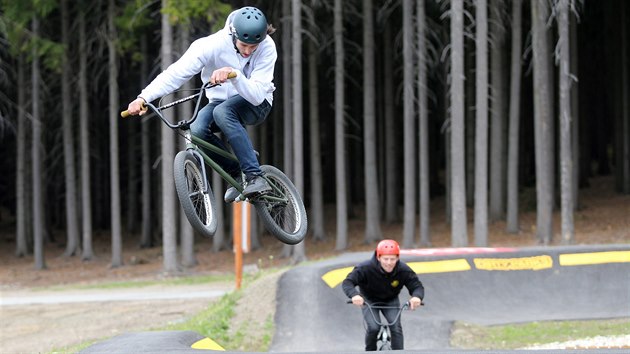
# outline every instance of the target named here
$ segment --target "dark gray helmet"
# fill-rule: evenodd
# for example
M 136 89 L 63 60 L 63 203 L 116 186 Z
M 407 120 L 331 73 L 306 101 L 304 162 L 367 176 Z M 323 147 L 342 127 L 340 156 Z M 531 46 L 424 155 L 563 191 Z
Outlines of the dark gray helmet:
M 233 35 L 239 40 L 248 44 L 257 44 L 263 41 L 267 34 L 267 23 L 266 18 L 262 11 L 254 7 L 243 7 L 236 12 L 232 21 L 232 27 Z

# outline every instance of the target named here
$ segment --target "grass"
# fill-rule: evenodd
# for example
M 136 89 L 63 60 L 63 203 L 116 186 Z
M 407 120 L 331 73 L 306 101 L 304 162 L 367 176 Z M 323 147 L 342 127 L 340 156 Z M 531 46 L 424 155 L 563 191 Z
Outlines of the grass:
M 273 336 L 274 326 L 272 315 L 266 319 L 258 336 L 252 337 L 247 323 L 240 328 L 231 328 L 230 323 L 239 299 L 242 297 L 244 289 L 256 280 L 265 275 L 271 274 L 281 269 L 270 269 L 258 272 L 253 275 L 245 274 L 243 280 L 241 289 L 225 294 L 221 299 L 210 304 L 207 308 L 182 322 L 169 324 L 163 327 L 149 329 L 157 331 L 188 330 L 197 332 L 203 336 L 210 338 L 228 350 L 267 352 Z M 175 278 L 162 281 L 130 282 L 119 282 L 86 287 L 91 288 L 122 288 L 154 285 L 158 284 L 163 285 L 185 285 L 202 283 L 206 284 L 211 281 L 233 280 L 233 276 L 220 277 L 214 276 L 206 276 L 202 277 L 195 277 Z M 102 338 L 59 349 L 55 349 L 50 353 L 76 353 L 108 338 Z
M 271 315 L 265 320 L 262 331 L 250 330 L 249 326 L 254 326 L 257 324 L 249 323 L 245 323 L 239 328 L 232 328 L 230 325 L 235 312 L 235 308 L 239 300 L 243 295 L 243 291 L 256 280 L 266 275 L 279 271 L 279 269 L 272 269 L 258 272 L 253 275 L 245 275 L 243 281 L 241 289 L 224 295 L 219 301 L 211 304 L 208 308 L 183 322 L 169 325 L 167 327 L 157 330 L 188 330 L 197 332 L 203 336 L 210 338 L 219 344 L 227 350 L 231 350 L 261 352 L 266 352 L 271 344 L 274 328 L 273 319 Z
M 102 340 L 91 340 L 93 341 L 88 341 L 75 345 L 57 349 L 57 348 L 53 349 L 50 353 L 51 354 L 64 354 L 77 353 L 89 347 L 94 344 L 95 344 Z
M 516 349 L 538 344 L 561 342 L 591 337 L 625 335 L 630 334 L 630 318 L 619 319 L 576 321 L 550 321 L 500 326 L 492 326 L 486 327 L 463 323 L 455 323 L 451 338 L 451 346 L 464 349 Z
M 201 312 L 195 315 L 184 322 L 169 325 L 159 330 L 188 330 L 197 332 L 203 336 L 211 338 L 216 342 L 222 344 L 229 343 L 235 339 L 229 334 L 230 324 L 230 320 L 234 314 L 234 308 L 238 300 L 241 296 L 242 292 L 240 290 L 226 294 L 218 301 L 212 304 Z

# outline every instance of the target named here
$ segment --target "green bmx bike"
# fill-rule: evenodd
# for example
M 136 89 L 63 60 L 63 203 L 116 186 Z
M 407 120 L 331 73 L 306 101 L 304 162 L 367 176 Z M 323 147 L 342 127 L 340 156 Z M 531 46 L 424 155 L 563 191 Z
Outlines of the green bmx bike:
M 179 201 L 188 220 L 194 229 L 203 236 L 212 237 L 217 230 L 218 224 L 216 209 L 216 200 L 208 181 L 208 168 L 214 170 L 230 185 L 237 189 L 240 194 L 234 201 L 244 201 L 253 204 L 266 229 L 283 243 L 293 245 L 303 241 L 307 231 L 307 216 L 303 201 L 297 189 L 288 177 L 279 169 L 270 165 L 261 165 L 263 177 L 271 187 L 271 192 L 246 198 L 242 194 L 244 187 L 207 154 L 204 150 L 238 161 L 233 153 L 203 140 L 193 135 L 190 130 L 190 126 L 196 119 L 200 109 L 203 93 L 218 84 L 205 83 L 195 94 L 158 107 L 150 103 L 146 104 L 147 109 L 160 118 L 168 127 L 179 132 L 186 142 L 186 148 L 176 154 L 174 161 L 174 180 Z M 162 111 L 191 100 L 196 100 L 192 117 L 172 123 L 163 115 Z M 130 114 L 125 110 L 120 116 L 126 117 Z

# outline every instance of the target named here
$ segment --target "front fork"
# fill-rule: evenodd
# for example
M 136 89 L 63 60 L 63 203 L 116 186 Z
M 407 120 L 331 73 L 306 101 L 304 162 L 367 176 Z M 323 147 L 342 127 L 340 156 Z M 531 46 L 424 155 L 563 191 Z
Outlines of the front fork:
M 200 167 L 201 165 L 201 170 L 203 178 L 203 186 L 202 191 L 204 194 L 208 194 L 208 189 L 209 189 L 205 163 L 204 164 L 204 159 L 197 149 L 196 145 L 192 143 L 192 136 L 190 130 L 186 130 L 184 133 L 184 137 L 186 141 L 186 150 L 191 153 L 192 153 L 194 157 L 198 160 Z

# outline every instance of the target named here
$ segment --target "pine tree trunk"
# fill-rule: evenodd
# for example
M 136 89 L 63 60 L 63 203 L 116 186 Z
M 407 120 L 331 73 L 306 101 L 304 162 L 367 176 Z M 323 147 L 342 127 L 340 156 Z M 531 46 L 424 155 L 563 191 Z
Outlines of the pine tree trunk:
M 365 0 L 363 3 L 363 72 L 364 82 L 363 86 L 364 126 L 364 139 L 363 139 L 365 162 L 364 162 L 366 213 L 365 243 L 370 243 L 382 239 L 382 233 L 380 225 L 381 216 L 380 209 L 378 175 L 377 176 L 378 167 L 376 155 L 376 134 L 375 91 L 374 34 L 372 8 L 372 0 Z
M 153 246 L 153 232 L 154 228 L 152 220 L 152 173 L 151 169 L 152 159 L 152 152 L 151 145 L 153 129 L 153 120 L 142 120 L 141 125 L 141 152 L 142 198 L 142 226 L 140 244 L 141 248 L 148 248 Z M 149 71 L 148 66 L 148 51 L 147 36 L 142 36 L 140 45 L 142 56 L 141 69 L 142 83 L 144 87 L 148 82 L 147 74 Z
M 418 48 L 418 90 L 419 112 L 419 125 L 418 129 L 419 133 L 419 203 L 420 225 L 420 245 L 424 247 L 431 246 L 430 223 L 430 217 L 429 166 L 428 100 L 428 96 L 427 89 L 428 85 L 427 74 L 427 59 L 426 32 L 426 21 L 425 0 L 418 0 L 417 5 L 417 26 Z
M 335 94 L 335 171 L 337 212 L 336 250 L 346 250 L 348 243 L 347 196 L 346 167 L 345 135 L 344 120 L 345 96 L 344 74 L 345 76 L 344 61 L 345 57 L 343 39 L 343 23 L 342 0 L 334 0 L 334 35 L 335 57 L 335 76 L 334 80 Z
M 283 171 L 289 178 L 293 178 L 293 160 L 292 156 L 293 150 L 293 140 L 292 136 L 293 132 L 292 99 L 292 68 L 291 64 L 292 28 L 292 15 L 291 11 L 292 1 L 282 1 L 282 8 L 283 17 L 282 24 L 282 42 L 284 49 L 282 53 L 283 67 L 283 137 L 283 141 L 284 145 L 282 149 L 283 153 Z M 284 245 L 280 256 L 286 258 L 290 257 L 293 251 L 293 247 L 289 245 Z
M 403 0 L 403 68 L 404 73 L 403 86 L 403 110 L 404 130 L 403 135 L 404 153 L 404 165 L 403 169 L 404 179 L 404 201 L 403 234 L 402 247 L 407 248 L 412 248 L 415 237 L 416 227 L 416 208 L 415 204 L 417 179 L 416 178 L 416 158 L 415 154 L 416 146 L 415 112 L 414 81 L 413 44 L 413 8 L 411 0 Z
M 29 253 L 27 238 L 28 233 L 27 228 L 27 216 L 28 203 L 26 189 L 26 182 L 27 175 L 26 166 L 27 156 L 26 113 L 23 107 L 26 107 L 26 88 L 24 84 L 27 82 L 25 76 L 25 64 L 24 55 L 20 54 L 17 59 L 17 80 L 18 84 L 17 88 L 18 106 L 17 115 L 16 142 L 17 146 L 16 151 L 16 222 L 16 246 L 15 255 L 18 257 L 25 257 Z
M 522 61 L 521 57 L 522 45 L 522 0 L 514 0 L 512 4 L 512 37 L 510 99 L 509 108 L 508 161 L 507 196 L 507 232 L 512 233 L 518 233 L 519 229 L 519 192 L 518 188 L 519 184 L 519 136 L 520 114 L 520 102 Z
M 162 155 L 161 162 L 162 202 L 162 228 L 163 250 L 163 268 L 165 272 L 170 273 L 178 271 L 177 262 L 177 210 L 175 202 L 175 192 L 173 180 L 173 166 L 175 146 L 175 140 L 173 131 L 163 123 L 161 126 L 161 151 Z M 168 14 L 162 14 L 161 19 L 162 36 L 161 51 L 161 64 L 162 70 L 166 70 L 173 61 L 172 55 L 173 51 L 173 31 L 170 23 Z M 173 122 L 173 112 L 165 112 L 165 118 Z M 162 0 L 162 8 L 167 7 L 167 0 Z
M 41 102 L 40 91 L 40 61 L 36 47 L 33 48 L 32 71 L 32 138 L 32 165 L 33 193 L 33 217 L 34 253 L 35 269 L 41 270 L 46 268 L 44 253 L 44 219 L 45 221 L 44 197 L 42 177 L 43 164 L 42 147 L 42 119 L 40 113 L 40 106 Z M 33 15 L 32 26 L 32 31 L 34 36 L 39 36 L 39 19 Z
M 475 138 L 475 194 L 474 217 L 474 230 L 475 246 L 480 247 L 487 247 L 488 239 L 488 145 L 487 139 L 488 135 L 488 29 L 487 6 L 486 0 L 477 0 L 476 5 L 476 32 L 475 36 L 476 42 L 476 114 L 475 125 L 476 129 Z
M 573 189 L 574 211 L 577 211 L 579 207 L 579 187 L 580 165 L 580 149 L 579 128 L 580 124 L 579 119 L 579 81 L 573 81 L 571 87 L 571 110 L 573 119 L 572 122 L 572 131 L 573 169 Z M 576 16 L 570 16 L 570 60 L 571 72 L 577 76 L 579 75 L 578 70 L 578 32 L 577 27 L 578 25 Z
M 535 1 L 531 3 L 532 24 L 532 37 L 534 80 L 534 109 L 536 172 L 537 218 L 537 238 L 540 243 L 547 245 L 551 242 L 552 237 L 553 185 L 553 166 L 551 157 L 553 153 L 552 144 L 552 128 L 553 122 L 551 98 L 551 76 L 548 65 L 549 56 L 547 38 L 547 33 L 545 24 L 548 16 L 548 9 L 546 3 L 542 1 Z
M 292 0 L 292 16 L 293 20 L 292 33 L 292 65 L 293 97 L 293 114 L 294 122 L 292 135 L 294 143 L 293 161 L 294 171 L 293 181 L 300 195 L 304 195 L 304 169 L 303 146 L 304 136 L 303 132 L 302 81 L 302 22 L 301 18 L 302 4 L 300 0 Z M 303 241 L 294 246 L 292 257 L 293 263 L 299 263 L 306 260 L 305 242 Z
M 86 29 L 85 10 L 81 8 L 81 13 L 79 17 L 79 45 L 80 49 L 79 58 L 79 96 L 80 106 L 79 110 L 80 122 L 80 158 L 81 180 L 81 201 L 82 223 L 82 239 L 83 243 L 82 252 L 82 260 L 92 260 L 94 256 L 92 241 L 93 226 L 92 219 L 91 173 L 90 162 L 90 140 L 89 127 L 90 127 L 88 106 L 87 63 L 87 37 L 85 33 Z
M 309 219 L 313 235 L 313 239 L 322 241 L 326 239 L 324 215 L 323 184 L 322 162 L 320 136 L 320 122 L 319 101 L 318 94 L 319 90 L 318 79 L 318 54 L 316 44 L 312 41 L 308 41 L 309 62 L 308 65 L 309 89 L 309 130 L 310 134 L 309 138 L 310 144 L 311 204 Z
M 464 98 L 464 50 L 463 41 L 464 35 L 463 10 L 463 0 L 451 0 L 451 69 L 452 73 L 451 92 L 451 110 L 452 114 L 451 121 L 451 161 L 452 237 L 452 246 L 457 247 L 468 246 L 467 228 L 465 174 L 465 155 Z
M 110 151 L 111 215 L 112 249 L 112 257 L 111 266 L 115 268 L 123 265 L 122 250 L 121 217 L 120 179 L 118 138 L 119 100 L 119 92 L 117 84 L 118 71 L 116 47 L 117 36 L 114 22 L 116 6 L 114 0 L 109 0 L 108 5 L 108 61 L 109 73 L 109 113 Z
M 489 220 L 494 221 L 502 220 L 505 207 L 505 164 L 504 160 L 505 140 L 504 130 L 505 120 L 505 107 L 504 103 L 505 99 L 503 83 L 504 81 L 503 74 L 504 70 L 503 55 L 505 48 L 504 42 L 505 32 L 501 14 L 503 13 L 504 0 L 492 0 L 492 5 L 490 26 L 493 40 L 491 48 L 491 98 L 490 145 L 490 161 L 489 166 L 490 170 L 489 187 Z
M 561 208 L 561 222 L 562 244 L 570 244 L 574 243 L 574 222 L 573 214 L 574 210 L 573 191 L 573 168 L 571 128 L 572 121 L 571 106 L 571 94 L 570 51 L 569 16 L 569 0 L 559 0 L 557 4 L 559 42 L 558 40 L 560 66 L 559 71 L 559 83 L 560 113 L 559 117 L 560 137 Z
M 395 113 L 394 88 L 394 75 L 388 74 L 394 71 L 394 61 L 391 55 L 387 54 L 394 52 L 391 26 L 391 21 L 386 21 L 383 36 L 383 72 L 386 73 L 383 78 L 383 94 L 385 141 L 385 198 L 385 220 L 388 224 L 400 221 L 399 206 L 402 193 L 400 186 L 399 164 L 398 162 L 397 153 L 400 146 L 396 135 L 397 125 L 402 122 Z
M 79 228 L 79 223 L 77 201 L 77 188 L 74 139 L 73 129 L 73 120 L 72 97 L 74 96 L 71 92 L 71 65 L 69 51 L 70 46 L 69 31 L 69 25 L 70 17 L 67 0 L 61 0 L 62 41 L 64 48 L 62 68 L 62 103 L 64 166 L 65 188 L 66 216 L 66 229 L 67 241 L 64 256 L 80 255 Z

